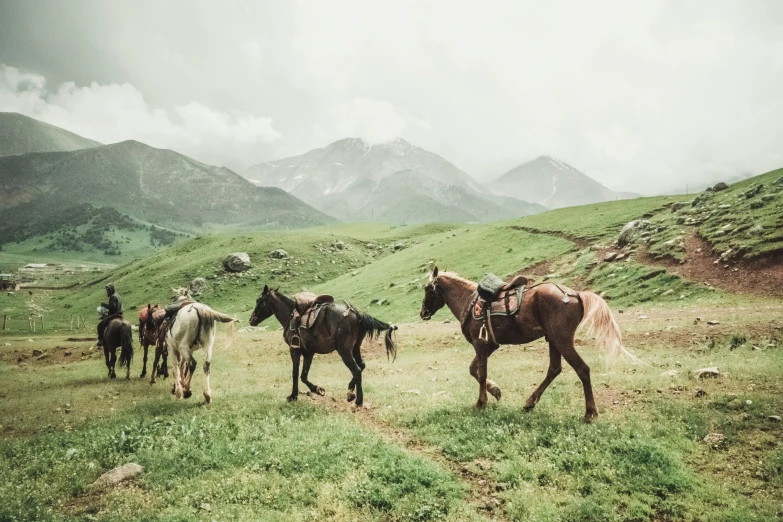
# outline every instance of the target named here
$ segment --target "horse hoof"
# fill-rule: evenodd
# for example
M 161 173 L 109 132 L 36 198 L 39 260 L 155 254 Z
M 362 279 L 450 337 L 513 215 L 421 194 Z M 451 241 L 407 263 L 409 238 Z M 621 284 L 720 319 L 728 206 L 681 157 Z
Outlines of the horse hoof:
M 478 401 L 475 406 L 478 409 L 485 409 L 486 407 L 486 402 L 484 402 Z
M 356 399 L 356 395 L 354 392 L 350 391 L 347 394 L 347 402 L 351 402 L 355 400 Z
M 584 424 L 589 424 L 596 420 L 598 416 L 598 414 L 594 412 L 587 412 L 584 417 L 583 420 Z
M 211 395 L 210 395 L 205 392 L 204 391 L 205 404 L 210 404 L 211 402 Z
M 192 396 L 192 392 L 189 390 L 188 390 L 183 393 L 183 397 L 186 399 L 190 398 Z
M 530 412 L 534 410 L 535 406 L 535 404 L 525 404 L 523 407 L 523 411 L 526 412 Z
M 498 388 L 493 388 L 492 390 L 488 390 L 488 391 L 498 402 L 501 398 L 501 390 Z
M 295 395 L 293 394 L 287 397 L 287 402 L 291 402 L 299 400 L 298 399 L 298 395 Z
M 146 371 L 144 372 L 142 372 L 139 378 L 145 378 L 146 376 Z
M 314 389 L 316 394 L 321 396 L 325 396 L 325 389 L 319 386 Z
M 111 375 L 110 373 L 110 378 L 113 379 L 117 378 L 116 377 L 116 374 L 112 373 Z

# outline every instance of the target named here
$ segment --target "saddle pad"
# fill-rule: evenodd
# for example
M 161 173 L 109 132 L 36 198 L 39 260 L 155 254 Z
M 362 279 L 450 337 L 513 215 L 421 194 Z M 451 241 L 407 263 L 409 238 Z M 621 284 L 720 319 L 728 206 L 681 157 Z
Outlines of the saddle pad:
M 525 286 L 521 286 L 510 290 L 505 290 L 500 293 L 497 298 L 492 301 L 490 307 L 490 316 L 509 316 L 514 315 L 519 311 Z M 486 301 L 477 294 L 472 307 L 474 319 L 479 320 L 484 319 L 484 312 Z

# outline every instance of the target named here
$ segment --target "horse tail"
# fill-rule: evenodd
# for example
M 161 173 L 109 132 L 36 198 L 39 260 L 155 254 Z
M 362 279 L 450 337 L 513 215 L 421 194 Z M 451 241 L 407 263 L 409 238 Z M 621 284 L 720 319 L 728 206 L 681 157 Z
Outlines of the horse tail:
M 200 309 L 201 317 L 206 320 L 206 328 L 207 330 L 211 328 L 215 321 L 223 323 L 229 323 L 226 328 L 225 348 L 231 347 L 236 337 L 236 329 L 235 324 L 238 320 L 228 315 L 212 309 L 205 305 L 202 305 Z
M 396 360 L 397 349 L 392 334 L 398 327 L 384 322 L 365 313 L 355 310 L 358 317 L 359 324 L 364 331 L 371 339 L 378 336 L 381 332 L 386 331 L 385 340 L 385 346 L 387 354 L 387 358 L 392 356 L 392 360 Z
M 120 368 L 121 367 L 130 366 L 133 356 L 133 338 L 132 331 L 128 323 L 123 322 L 120 327 L 121 345 L 121 350 L 118 362 Z
M 587 334 L 595 337 L 598 344 L 608 346 L 609 350 L 608 362 L 615 362 L 619 357 L 626 356 L 635 364 L 646 364 L 627 350 L 623 345 L 621 331 L 605 300 L 593 292 L 586 291 L 578 293 L 583 306 L 583 315 L 580 325 L 587 327 Z

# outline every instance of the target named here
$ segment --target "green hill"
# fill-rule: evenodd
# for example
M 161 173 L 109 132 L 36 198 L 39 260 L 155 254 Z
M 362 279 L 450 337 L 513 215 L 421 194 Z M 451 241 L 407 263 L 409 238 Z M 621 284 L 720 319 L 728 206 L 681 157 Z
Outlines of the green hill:
M 101 144 L 60 128 L 17 113 L 0 112 L 0 156 L 16 155 L 40 152 L 50 152 L 71 151 L 90 148 Z

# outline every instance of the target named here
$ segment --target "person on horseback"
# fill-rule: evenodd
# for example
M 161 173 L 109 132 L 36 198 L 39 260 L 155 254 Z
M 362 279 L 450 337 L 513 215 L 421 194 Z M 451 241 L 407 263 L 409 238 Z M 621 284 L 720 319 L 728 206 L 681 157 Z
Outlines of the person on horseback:
M 99 323 L 97 328 L 98 338 L 98 346 L 102 348 L 104 339 L 104 333 L 108 320 L 114 316 L 122 317 L 123 309 L 122 300 L 117 292 L 113 283 L 108 283 L 105 287 L 108 299 L 108 303 L 101 303 L 101 306 L 105 311 L 101 321 Z

